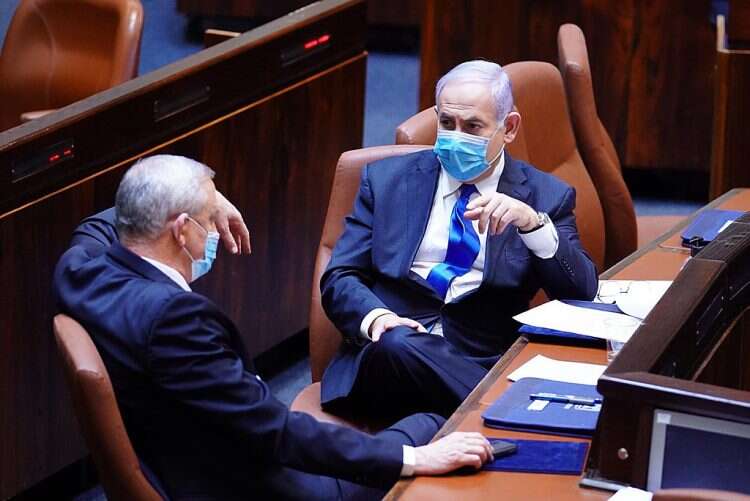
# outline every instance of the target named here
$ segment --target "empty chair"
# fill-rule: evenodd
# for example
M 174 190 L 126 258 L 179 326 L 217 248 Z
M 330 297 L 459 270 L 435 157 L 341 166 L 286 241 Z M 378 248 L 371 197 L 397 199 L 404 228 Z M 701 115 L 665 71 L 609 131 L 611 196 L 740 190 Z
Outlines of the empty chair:
M 92 456 L 108 499 L 112 501 L 157 501 L 163 498 L 147 479 L 142 470 L 124 426 L 108 373 L 96 348 L 89 335 L 79 323 L 64 314 L 59 314 L 54 319 L 54 329 L 57 345 L 64 362 L 64 369 L 78 422 Z
M 335 416 L 322 410 L 320 402 L 320 381 L 325 370 L 340 345 L 342 338 L 340 333 L 327 317 L 321 305 L 320 279 L 330 260 L 333 247 L 343 231 L 344 218 L 351 212 L 359 187 L 361 171 L 365 165 L 387 157 L 407 154 L 427 148 L 427 146 L 410 146 L 380 146 L 348 151 L 342 154 L 337 165 L 320 243 L 316 257 L 311 294 L 309 329 L 310 362 L 313 384 L 304 389 L 296 398 L 291 406 L 292 410 L 306 412 L 321 420 L 343 424 L 369 430 L 381 428 L 384 423 L 371 422 L 362 416 Z
M 8 29 L 0 57 L 0 130 L 4 130 L 49 111 L 62 107 L 133 78 L 137 75 L 143 20 L 143 9 L 139 0 L 21 0 Z
M 613 144 L 597 113 L 587 49 L 584 34 L 577 25 L 565 24 L 559 28 L 558 37 L 559 67 L 564 82 L 572 125 L 580 153 L 599 194 L 606 222 L 606 254 L 605 261 L 608 268 L 640 247 L 656 238 L 684 219 L 679 216 L 643 216 L 636 218 L 631 196 L 623 179 L 620 162 Z

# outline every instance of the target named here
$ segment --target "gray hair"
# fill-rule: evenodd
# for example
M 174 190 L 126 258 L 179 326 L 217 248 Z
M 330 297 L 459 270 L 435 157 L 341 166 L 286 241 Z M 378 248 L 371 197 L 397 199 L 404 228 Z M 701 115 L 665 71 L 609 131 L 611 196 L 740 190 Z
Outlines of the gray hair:
M 459 64 L 443 76 L 437 83 L 435 93 L 435 101 L 437 106 L 442 91 L 447 84 L 455 82 L 477 82 L 487 84 L 490 88 L 491 95 L 494 102 L 498 121 L 502 119 L 513 109 L 513 97 L 510 79 L 500 65 L 492 62 L 481 60 L 473 60 Z
M 182 156 L 166 155 L 158 155 L 140 159 L 125 173 L 117 191 L 115 207 L 115 222 L 117 230 L 121 237 L 133 240 L 154 240 L 161 235 L 168 220 L 172 217 L 182 213 L 195 214 L 201 211 L 207 202 L 207 195 L 200 185 L 208 178 L 214 178 L 214 171 L 202 163 Z

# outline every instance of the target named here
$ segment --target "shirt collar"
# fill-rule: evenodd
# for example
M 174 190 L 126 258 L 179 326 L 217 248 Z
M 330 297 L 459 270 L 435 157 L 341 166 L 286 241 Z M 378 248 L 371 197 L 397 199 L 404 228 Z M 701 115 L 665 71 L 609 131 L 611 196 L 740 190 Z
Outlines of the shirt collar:
M 163 263 L 153 259 L 144 256 L 140 256 L 141 258 L 149 263 L 155 267 L 176 283 L 179 287 L 186 291 L 190 292 L 192 290 L 180 272 L 173 268 Z
M 504 149 L 496 162 L 493 173 L 489 176 L 481 181 L 475 184 L 480 196 L 495 192 L 504 169 L 505 163 L 505 152 Z M 455 193 L 464 183 L 455 179 L 449 175 L 441 167 L 438 190 L 442 197 L 445 198 Z

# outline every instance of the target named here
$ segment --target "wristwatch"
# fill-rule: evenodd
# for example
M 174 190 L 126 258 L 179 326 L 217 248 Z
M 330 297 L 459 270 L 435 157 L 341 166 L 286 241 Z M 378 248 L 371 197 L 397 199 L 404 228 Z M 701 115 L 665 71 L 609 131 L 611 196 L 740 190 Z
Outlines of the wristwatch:
M 535 231 L 541 228 L 546 224 L 551 223 L 551 220 L 546 212 L 537 212 L 537 225 L 533 228 L 527 231 L 523 231 L 519 229 L 519 232 L 523 234 L 527 234 Z

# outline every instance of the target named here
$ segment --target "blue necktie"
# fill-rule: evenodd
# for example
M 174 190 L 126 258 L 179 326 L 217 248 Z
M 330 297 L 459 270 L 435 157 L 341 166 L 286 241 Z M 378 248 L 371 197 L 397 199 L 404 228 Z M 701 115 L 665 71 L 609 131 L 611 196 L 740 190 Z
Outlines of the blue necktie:
M 450 224 L 449 239 L 446 256 L 444 262 L 436 265 L 431 270 L 427 279 L 440 296 L 444 298 L 453 279 L 467 273 L 478 256 L 480 248 L 479 238 L 471 222 L 464 217 L 464 212 L 472 194 L 477 192 L 475 185 L 465 184 L 460 187 L 460 195 L 452 211 Z

